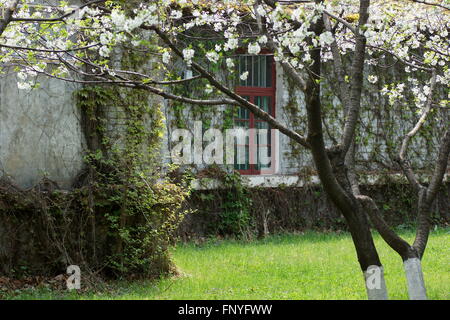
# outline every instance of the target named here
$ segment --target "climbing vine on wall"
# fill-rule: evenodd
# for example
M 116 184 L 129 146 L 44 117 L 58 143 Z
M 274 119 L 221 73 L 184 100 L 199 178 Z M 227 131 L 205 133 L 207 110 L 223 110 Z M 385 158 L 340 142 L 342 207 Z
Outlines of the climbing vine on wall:
M 163 134 L 163 116 L 160 103 L 151 97 L 147 91 L 135 89 L 108 87 L 85 87 L 76 93 L 78 104 L 82 109 L 88 124 L 86 134 L 89 150 L 86 157 L 91 182 L 100 193 L 105 218 L 109 224 L 109 234 L 114 244 L 109 257 L 109 265 L 119 274 L 168 272 L 172 266 L 168 254 L 168 247 L 173 241 L 173 233 L 185 214 L 181 209 L 181 205 L 189 192 L 189 181 L 183 179 L 176 181 L 162 174 L 161 141 Z M 121 64 L 135 70 L 148 61 L 148 57 L 129 52 L 125 48 L 122 52 Z

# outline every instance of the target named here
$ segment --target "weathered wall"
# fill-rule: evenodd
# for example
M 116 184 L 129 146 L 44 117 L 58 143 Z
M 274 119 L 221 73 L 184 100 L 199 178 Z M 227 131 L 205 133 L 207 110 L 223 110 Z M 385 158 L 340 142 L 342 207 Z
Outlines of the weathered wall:
M 74 179 L 83 166 L 83 151 L 85 147 L 85 140 L 81 126 L 81 116 L 71 93 L 79 87 L 74 84 L 55 80 L 39 79 L 42 88 L 29 91 L 18 90 L 14 74 L 0 79 L 0 175 L 9 175 L 19 186 L 27 188 L 35 184 L 44 176 L 56 182 L 63 188 L 69 188 Z M 371 131 L 367 133 L 358 145 L 357 164 L 364 171 L 391 170 L 396 166 L 392 156 L 398 148 L 397 141 L 413 124 L 412 118 L 418 114 L 402 105 L 387 106 L 385 99 L 377 94 L 369 92 L 371 84 L 366 83 L 361 114 L 363 128 Z M 184 128 L 192 131 L 194 121 L 199 120 L 210 123 L 212 127 L 221 128 L 228 106 L 217 106 L 209 107 L 184 105 L 177 115 L 173 102 L 166 100 L 164 109 L 166 128 L 162 149 L 165 163 L 170 162 L 170 151 L 174 144 L 169 140 L 174 129 L 180 127 L 180 118 Z M 305 132 L 306 120 L 303 94 L 293 88 L 278 65 L 277 70 L 276 116 L 278 120 L 301 132 Z M 276 139 L 278 146 L 278 163 L 274 175 L 306 175 L 314 169 L 309 152 L 280 133 Z M 427 170 L 435 157 L 440 131 L 433 129 L 431 134 L 423 129 L 411 143 L 410 153 L 414 167 Z M 331 95 L 324 98 L 324 111 L 327 118 L 326 139 L 339 138 L 340 123 L 336 120 L 341 109 L 337 100 Z M 119 133 L 124 121 L 122 113 L 108 110 L 108 130 L 112 139 L 115 133 Z M 445 126 L 446 110 L 437 110 L 433 125 Z M 199 165 L 197 169 L 204 169 L 206 165 Z M 387 126 L 387 118 L 393 126 Z
M 194 136 L 194 121 L 201 121 L 215 128 L 222 130 L 225 136 L 224 121 L 226 111 L 230 109 L 230 106 L 195 106 L 184 104 L 180 111 L 173 111 L 178 107 L 172 102 L 166 100 L 164 110 L 167 126 L 164 138 L 163 153 L 167 155 L 165 158 L 168 163 L 170 152 L 177 142 L 171 142 L 171 136 L 174 130 L 178 128 L 189 130 Z M 288 87 L 288 83 L 280 66 L 277 63 L 276 72 L 276 86 L 275 117 L 281 122 L 291 128 L 298 128 L 295 124 L 299 121 L 305 124 L 301 119 L 292 119 L 300 113 L 305 117 L 304 95 L 300 92 L 291 92 Z M 292 154 L 292 146 L 288 137 L 283 134 L 276 134 L 277 156 L 278 161 L 276 165 L 274 174 L 279 175 L 296 174 L 306 166 L 312 167 L 311 157 L 308 151 L 304 149 L 293 157 Z M 233 89 L 233 82 L 227 77 L 226 70 L 224 75 L 219 75 L 228 86 Z M 199 170 L 208 167 L 203 164 L 195 166 Z M 197 88 L 193 88 L 194 93 L 203 94 Z M 292 112 L 289 108 L 295 108 L 296 112 Z M 189 90 L 190 97 L 195 95 Z M 224 169 L 232 167 L 223 165 Z M 186 88 L 187 91 L 191 88 Z
M 80 125 L 80 112 L 76 106 L 72 95 L 73 91 L 77 89 L 77 85 L 62 81 L 39 78 L 40 88 L 32 90 L 20 90 L 17 86 L 17 80 L 14 74 L 4 76 L 0 80 L 0 176 L 7 175 L 19 186 L 25 188 L 31 187 L 45 176 L 56 182 L 62 188 L 69 188 L 72 182 L 83 166 L 84 137 Z
M 408 75 L 401 70 L 394 70 L 387 73 L 382 70 L 365 70 L 366 74 L 377 74 L 379 81 L 374 84 L 370 83 L 365 78 L 360 113 L 361 120 L 358 126 L 356 153 L 356 166 L 360 171 L 369 173 L 378 172 L 401 172 L 395 160 L 399 149 L 401 140 L 414 126 L 420 115 L 420 108 L 413 99 L 411 92 L 405 91 L 403 99 L 390 105 L 388 97 L 379 94 L 384 85 L 393 81 L 399 81 Z M 424 126 L 411 141 L 408 151 L 408 156 L 414 168 L 424 172 L 429 172 L 434 165 L 442 133 L 440 129 L 446 127 L 450 114 L 446 108 L 436 108 L 433 114 L 429 116 Z M 304 94 L 294 86 L 284 74 L 282 68 L 277 64 L 276 73 L 276 118 L 290 128 L 302 133 L 307 133 L 307 121 Z M 166 154 L 170 154 L 171 147 L 176 144 L 169 141 L 174 128 L 186 128 L 193 133 L 194 121 L 208 122 L 213 127 L 223 130 L 223 121 L 228 106 L 192 106 L 183 104 L 178 114 L 173 110 L 177 108 L 172 102 L 166 102 L 165 110 L 167 121 L 166 143 L 163 147 Z M 274 175 L 308 175 L 314 170 L 310 152 L 280 132 L 276 137 L 278 163 Z M 336 96 L 336 83 L 328 66 L 325 70 L 325 80 L 322 85 L 324 124 L 324 136 L 327 144 L 335 143 L 340 140 L 343 126 L 342 120 L 343 108 Z M 445 90 L 440 90 L 436 95 L 445 97 Z M 199 165 L 196 169 L 204 169 L 206 165 Z M 192 97 L 195 86 L 188 92 Z M 228 86 L 232 88 L 233 84 L 229 82 Z M 232 166 L 221 166 L 225 169 Z

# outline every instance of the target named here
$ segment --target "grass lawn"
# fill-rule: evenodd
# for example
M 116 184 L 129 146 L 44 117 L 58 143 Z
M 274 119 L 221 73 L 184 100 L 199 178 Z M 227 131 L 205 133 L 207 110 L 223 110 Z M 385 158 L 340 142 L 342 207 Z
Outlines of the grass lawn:
M 251 242 L 227 241 L 211 241 L 200 246 L 192 244 L 182 244 L 173 249 L 173 259 L 181 272 L 181 276 L 153 281 L 117 282 L 113 284 L 114 289 L 102 292 L 74 293 L 65 293 L 41 289 L 23 292 L 9 298 L 22 299 L 366 299 L 365 288 L 350 236 L 346 234 L 308 232 L 304 234 L 271 236 L 263 240 Z M 439 229 L 432 232 L 423 262 L 424 277 L 430 299 L 450 299 L 449 243 L 450 229 Z M 401 258 L 384 243 L 379 236 L 375 234 L 375 240 L 385 271 L 385 276 L 390 299 L 407 299 L 407 291 Z M 411 232 L 403 232 L 403 236 L 410 241 L 415 235 Z

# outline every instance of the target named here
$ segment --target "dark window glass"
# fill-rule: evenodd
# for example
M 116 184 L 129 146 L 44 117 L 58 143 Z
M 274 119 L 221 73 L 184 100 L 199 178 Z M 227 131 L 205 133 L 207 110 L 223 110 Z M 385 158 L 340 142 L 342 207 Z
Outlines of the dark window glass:
M 241 76 L 244 72 L 248 72 L 248 76 L 246 80 L 240 80 L 240 86 L 249 87 L 256 87 L 267 88 L 272 86 L 271 76 L 272 66 L 272 57 L 264 55 L 258 56 L 244 55 L 239 57 L 239 71 Z

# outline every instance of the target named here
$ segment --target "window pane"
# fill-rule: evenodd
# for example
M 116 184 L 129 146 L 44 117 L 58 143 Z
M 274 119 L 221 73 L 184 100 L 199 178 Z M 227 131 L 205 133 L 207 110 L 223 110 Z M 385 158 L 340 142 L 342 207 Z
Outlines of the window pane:
M 259 68 L 260 66 L 261 73 L 260 86 L 262 87 L 266 87 L 267 70 L 266 65 L 267 56 L 261 56 L 261 62 Z
M 272 115 L 271 97 L 269 96 L 255 96 L 255 103 L 259 108 L 268 113 Z
M 262 157 L 267 159 L 271 157 L 271 134 L 270 127 L 267 122 L 263 121 L 258 118 L 254 125 L 258 129 L 267 129 L 266 135 L 260 135 L 259 132 L 256 136 L 257 150 L 257 163 L 254 167 L 258 170 L 265 168 L 269 168 L 271 164 L 270 161 L 267 164 L 267 160 L 264 161 L 265 164 L 260 163 L 263 162 L 261 158 Z M 257 106 L 261 109 L 267 113 L 272 114 L 271 101 L 271 97 L 267 96 L 256 96 L 254 101 Z
M 266 76 L 265 87 L 272 87 L 272 71 L 272 59 L 268 57 L 266 57 Z
M 266 134 L 262 134 L 259 130 L 256 136 L 257 146 L 257 163 L 255 167 L 258 170 L 265 168 L 269 168 L 271 165 L 271 133 L 269 125 L 265 122 L 257 122 L 255 126 L 259 129 L 267 129 Z
M 244 119 L 248 120 L 249 118 L 249 110 L 246 109 L 242 107 L 239 107 L 239 111 L 238 118 L 240 119 Z
M 255 127 L 258 129 L 267 129 L 267 135 L 263 136 L 259 134 L 255 135 L 257 136 L 257 141 L 258 145 L 261 144 L 271 144 L 271 140 L 270 127 L 267 122 L 258 121 L 257 123 L 256 121 Z
M 246 71 L 250 71 L 249 72 L 247 80 L 246 86 L 253 86 L 253 70 L 254 72 L 253 63 L 253 57 L 251 56 L 247 56 L 246 59 L 246 64 L 247 68 Z
M 271 80 L 272 72 L 272 57 L 264 55 L 256 56 L 244 55 L 239 56 L 239 75 L 241 75 L 245 72 L 249 72 L 246 80 L 240 80 L 240 86 L 263 87 L 272 87 L 272 78 Z
M 237 110 L 237 114 L 235 119 L 238 120 L 249 120 L 250 118 L 250 114 L 249 110 L 240 106 L 239 106 Z M 250 99 L 250 97 L 248 96 L 242 96 L 245 100 L 249 101 Z
M 235 170 L 246 170 L 250 169 L 249 160 L 249 147 L 248 145 L 244 146 L 239 146 L 235 145 L 234 166 Z
M 249 129 L 250 126 L 250 122 L 248 121 L 235 120 L 235 128 L 242 128 Z M 249 138 L 247 135 L 245 139 L 245 144 L 249 144 Z M 236 137 L 235 139 L 236 143 L 238 142 Z
M 262 86 L 261 85 L 260 78 L 261 69 L 260 71 L 260 62 L 261 58 L 260 56 L 257 56 L 253 57 L 254 62 L 253 66 L 254 74 L 254 82 L 253 86 L 258 87 Z
M 240 56 L 239 61 L 239 76 L 243 74 L 248 68 L 246 66 L 246 60 L 245 56 Z M 246 81 L 242 80 L 240 80 L 240 85 L 242 86 L 246 86 Z
M 242 143 L 236 137 L 234 140 L 234 168 L 237 170 L 250 170 L 249 157 L 249 139 L 248 135 L 245 139 L 245 145 L 238 145 L 238 143 Z M 238 107 L 238 112 L 234 122 L 234 128 L 240 128 L 240 127 L 248 129 L 250 126 L 250 111 L 242 107 Z M 247 96 L 242 97 L 248 101 L 249 101 L 251 97 Z M 242 62 L 246 63 L 246 59 Z

